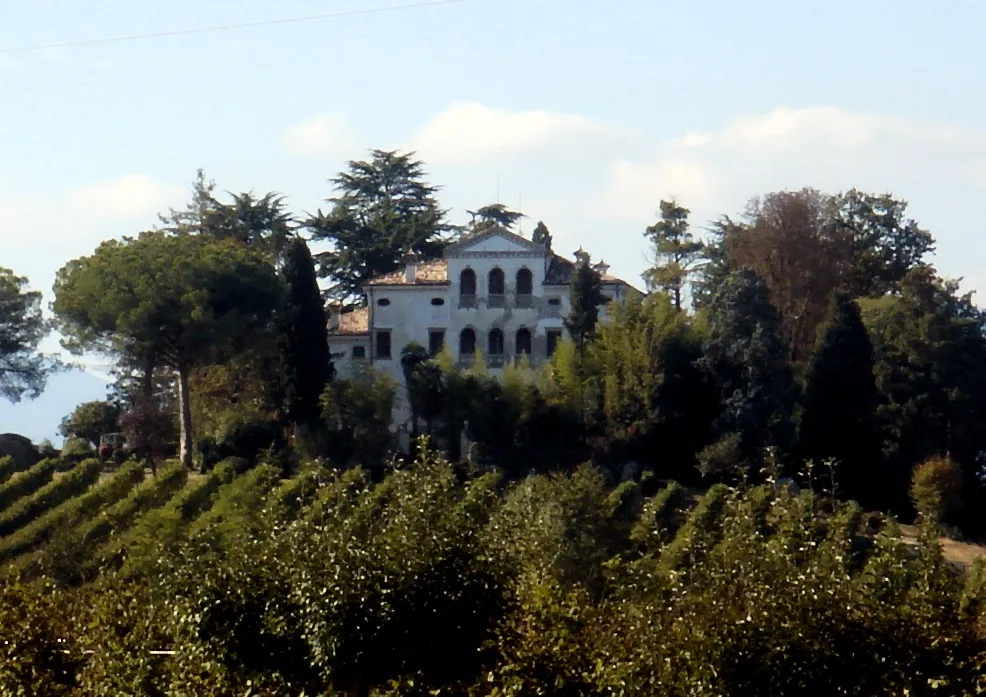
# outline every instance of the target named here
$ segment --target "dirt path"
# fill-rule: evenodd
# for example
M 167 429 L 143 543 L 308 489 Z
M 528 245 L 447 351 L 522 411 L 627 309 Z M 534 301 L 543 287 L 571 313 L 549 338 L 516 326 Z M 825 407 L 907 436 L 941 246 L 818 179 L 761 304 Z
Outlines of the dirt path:
M 945 559 L 966 569 L 978 558 L 986 560 L 986 546 L 953 540 L 946 537 L 939 538 Z M 902 539 L 909 544 L 917 544 L 918 528 L 912 525 L 900 525 Z

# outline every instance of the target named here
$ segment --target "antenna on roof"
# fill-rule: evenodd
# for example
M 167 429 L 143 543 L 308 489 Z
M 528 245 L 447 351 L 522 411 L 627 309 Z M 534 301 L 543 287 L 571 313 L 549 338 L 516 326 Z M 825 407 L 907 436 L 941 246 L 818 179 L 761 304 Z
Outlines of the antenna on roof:
M 518 213 L 522 213 L 522 194 L 518 193 Z M 522 216 L 518 220 L 518 233 L 521 234 L 523 233 L 523 229 Z
M 496 202 L 498 205 L 500 201 L 500 199 L 499 177 L 497 175 L 496 182 Z

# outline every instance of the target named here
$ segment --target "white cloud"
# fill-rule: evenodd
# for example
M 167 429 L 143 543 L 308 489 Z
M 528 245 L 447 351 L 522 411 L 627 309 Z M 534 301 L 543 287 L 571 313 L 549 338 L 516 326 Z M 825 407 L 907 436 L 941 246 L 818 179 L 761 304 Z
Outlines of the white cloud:
M 661 198 L 675 197 L 692 210 L 692 223 L 700 229 L 721 214 L 740 214 L 751 197 L 773 191 L 812 186 L 828 193 L 855 187 L 874 192 L 890 192 L 911 202 L 908 212 L 937 236 L 939 252 L 935 261 L 944 274 L 966 277 L 970 285 L 986 288 L 986 248 L 978 241 L 979 223 L 975 205 L 986 185 L 986 131 L 968 131 L 950 124 L 928 123 L 885 114 L 861 112 L 825 105 L 803 108 L 781 108 L 735 118 L 706 131 L 639 134 L 626 132 L 578 115 L 532 110 L 513 111 L 471 102 L 456 102 L 434 115 L 412 141 L 413 147 L 434 170 L 436 181 L 442 182 L 453 206 L 475 206 L 477 191 L 482 204 L 498 191 L 506 203 L 523 194 L 525 212 L 549 225 L 563 249 L 583 246 L 612 262 L 616 271 L 630 277 L 644 268 L 642 230 L 652 222 Z
M 137 220 L 154 216 L 157 212 L 162 212 L 181 201 L 185 193 L 183 188 L 164 184 L 147 175 L 141 174 L 127 174 L 117 179 L 83 186 L 69 192 L 64 198 L 64 208 L 66 213 L 73 218 L 96 222 Z
M 33 287 L 44 290 L 49 289 L 57 269 L 70 259 L 90 253 L 102 240 L 114 238 L 148 229 L 158 222 L 156 214 L 181 205 L 188 198 L 184 187 L 172 187 L 144 174 L 128 174 L 112 180 L 87 184 L 65 192 L 42 195 L 20 195 L 0 200 L 0 246 L 5 252 L 2 263 L 29 277 Z
M 287 129 L 282 136 L 282 144 L 292 153 L 303 156 L 317 156 L 336 155 L 349 149 L 354 140 L 351 128 L 344 114 L 340 112 L 327 112 L 313 117 Z
M 500 155 L 513 155 L 559 144 L 568 145 L 574 140 L 627 137 L 617 131 L 583 116 L 539 110 L 514 112 L 473 102 L 456 102 L 431 118 L 414 140 L 413 149 L 421 153 L 426 162 L 444 165 L 476 164 Z
M 965 133 L 951 126 L 913 122 L 893 116 L 852 112 L 835 107 L 824 106 L 801 109 L 780 108 L 761 115 L 738 119 L 711 133 L 694 133 L 652 144 L 642 157 L 616 159 L 610 163 L 607 187 L 592 205 L 595 211 L 609 210 L 628 219 L 640 219 L 652 215 L 660 199 L 674 194 L 695 210 L 710 214 L 737 210 L 747 198 L 767 191 L 813 186 L 830 192 L 855 187 L 878 191 L 892 190 L 909 198 L 947 178 L 957 185 L 970 184 L 986 163 L 986 133 Z

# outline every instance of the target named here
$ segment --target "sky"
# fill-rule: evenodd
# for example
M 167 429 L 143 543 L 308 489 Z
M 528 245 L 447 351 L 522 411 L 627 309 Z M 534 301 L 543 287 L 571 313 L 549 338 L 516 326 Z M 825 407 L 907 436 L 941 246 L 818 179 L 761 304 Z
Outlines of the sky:
M 464 210 L 497 201 L 527 213 L 524 232 L 543 219 L 562 254 L 582 247 L 634 284 L 647 263 L 643 229 L 654 220 L 660 199 L 674 196 L 690 209 L 697 231 L 722 213 L 739 214 L 753 195 L 810 186 L 833 193 L 854 187 L 907 199 L 910 215 L 936 235 L 938 270 L 986 293 L 986 246 L 981 241 L 978 202 L 986 191 L 986 91 L 981 89 L 986 59 L 986 4 L 978 0 L 743 0 L 470 0 L 425 4 L 418 0 L 87 0 L 0 0 L 0 264 L 28 277 L 49 303 L 56 269 L 108 239 L 150 228 L 159 212 L 184 204 L 199 166 L 224 191 L 281 192 L 297 213 L 314 212 L 332 192 L 328 179 L 372 148 L 416 150 L 456 223 L 468 220 Z M 106 394 L 98 359 L 86 358 L 89 371 L 55 375 L 41 399 L 14 405 L 0 401 L 0 430 L 56 441 L 58 422 L 79 403 Z M 110 42 L 79 42 L 186 30 L 202 31 Z M 267 25 L 215 31 L 209 28 L 263 22 Z

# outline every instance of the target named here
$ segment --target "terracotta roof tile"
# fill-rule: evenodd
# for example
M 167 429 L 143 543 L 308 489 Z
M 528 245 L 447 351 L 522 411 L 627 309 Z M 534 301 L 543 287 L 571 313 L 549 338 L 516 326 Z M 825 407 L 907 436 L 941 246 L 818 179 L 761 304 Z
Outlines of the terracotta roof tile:
M 369 281 L 367 285 L 440 285 L 448 283 L 447 262 L 444 258 L 419 262 L 415 264 L 415 281 L 412 283 L 407 280 L 405 268 L 377 277 Z
M 330 330 L 330 334 L 341 335 L 356 335 L 369 333 L 369 308 L 358 308 L 350 312 L 340 314 L 338 328 L 334 330 Z
M 405 268 L 374 278 L 366 284 L 372 286 L 417 285 L 448 285 L 448 264 L 446 259 L 435 259 L 416 263 L 415 281 L 412 283 L 407 280 Z M 572 272 L 575 267 L 575 263 L 556 254 L 552 254 L 545 280 L 545 285 L 567 285 L 570 281 Z M 602 277 L 603 282 L 607 284 L 624 284 L 623 280 L 605 273 Z

